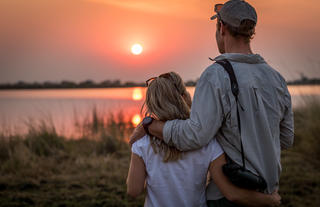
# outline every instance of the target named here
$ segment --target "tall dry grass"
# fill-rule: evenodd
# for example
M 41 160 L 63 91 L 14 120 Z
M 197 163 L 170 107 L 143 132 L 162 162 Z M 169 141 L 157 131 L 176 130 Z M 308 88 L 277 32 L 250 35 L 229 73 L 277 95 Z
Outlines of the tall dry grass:
M 123 122 L 123 114 L 111 115 L 106 119 L 98 114 L 96 110 L 93 110 L 91 116 L 80 124 L 76 123 L 82 128 L 82 136 L 75 139 L 68 139 L 57 134 L 54 126 L 50 123 L 42 121 L 29 126 L 28 134 L 22 135 L 0 135 L 0 206 L 139 206 L 142 202 L 142 198 L 135 200 L 130 200 L 126 195 L 126 186 L 125 182 L 130 158 L 130 150 L 128 145 L 125 141 L 128 135 L 132 132 L 133 128 L 132 124 Z
M 293 148 L 283 152 L 282 155 L 282 162 L 283 170 L 280 182 L 280 190 L 283 200 L 283 206 L 302 207 L 306 206 L 311 207 L 320 206 L 320 130 L 320 104 L 319 100 L 309 98 L 304 105 L 294 110 L 295 126 L 295 140 Z

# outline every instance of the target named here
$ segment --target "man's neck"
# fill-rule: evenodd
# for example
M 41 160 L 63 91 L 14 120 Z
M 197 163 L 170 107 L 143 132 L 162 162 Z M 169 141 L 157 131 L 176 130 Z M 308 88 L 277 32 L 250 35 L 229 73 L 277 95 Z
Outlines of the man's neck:
M 236 40 L 232 38 L 233 39 L 229 39 L 229 41 L 225 42 L 225 52 L 228 53 L 234 53 L 249 54 L 253 54 L 252 50 L 251 49 L 250 43 L 245 43 L 247 42 L 243 41 Z

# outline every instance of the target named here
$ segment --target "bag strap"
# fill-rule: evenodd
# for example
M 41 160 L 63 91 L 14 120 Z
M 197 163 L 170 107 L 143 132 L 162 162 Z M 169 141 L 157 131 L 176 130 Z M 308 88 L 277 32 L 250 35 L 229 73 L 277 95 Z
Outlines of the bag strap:
M 243 169 L 245 169 L 245 157 L 244 153 L 242 140 L 241 135 L 241 130 L 240 115 L 238 107 L 239 103 L 238 97 L 239 93 L 239 88 L 238 84 L 233 68 L 231 64 L 228 60 L 224 59 L 226 60 L 216 61 L 216 63 L 220 65 L 225 69 L 229 76 L 231 85 L 231 89 L 236 101 L 237 108 L 237 112 L 238 126 L 240 138 L 241 146 L 241 150 Z M 241 105 L 240 106 L 242 109 Z

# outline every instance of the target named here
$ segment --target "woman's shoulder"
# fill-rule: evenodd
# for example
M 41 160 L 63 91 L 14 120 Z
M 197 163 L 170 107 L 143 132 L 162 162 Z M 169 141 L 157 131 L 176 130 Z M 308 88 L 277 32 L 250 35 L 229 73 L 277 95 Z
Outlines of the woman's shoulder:
M 137 155 L 143 159 L 146 165 L 150 152 L 150 137 L 147 135 L 146 135 L 140 139 L 133 144 L 131 150 L 131 152 Z
M 146 135 L 140 139 L 133 144 L 132 147 L 136 146 L 137 147 L 144 147 L 149 145 L 150 143 L 150 139 L 149 135 Z
M 144 151 L 146 151 L 146 150 L 150 145 L 150 137 L 147 135 L 145 135 L 145 136 L 135 142 L 132 146 L 131 151 L 136 154 L 137 154 L 142 157 Z

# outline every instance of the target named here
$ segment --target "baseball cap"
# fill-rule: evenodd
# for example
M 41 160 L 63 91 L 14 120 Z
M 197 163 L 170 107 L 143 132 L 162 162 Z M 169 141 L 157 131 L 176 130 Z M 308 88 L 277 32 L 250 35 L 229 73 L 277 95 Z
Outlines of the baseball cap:
M 216 4 L 214 10 L 217 14 L 211 17 L 210 19 L 213 20 L 217 18 L 223 22 L 227 24 L 236 28 L 238 28 L 243 20 L 251 20 L 256 23 L 257 23 L 257 15 L 256 11 L 250 4 L 243 0 L 230 0 L 223 4 Z

